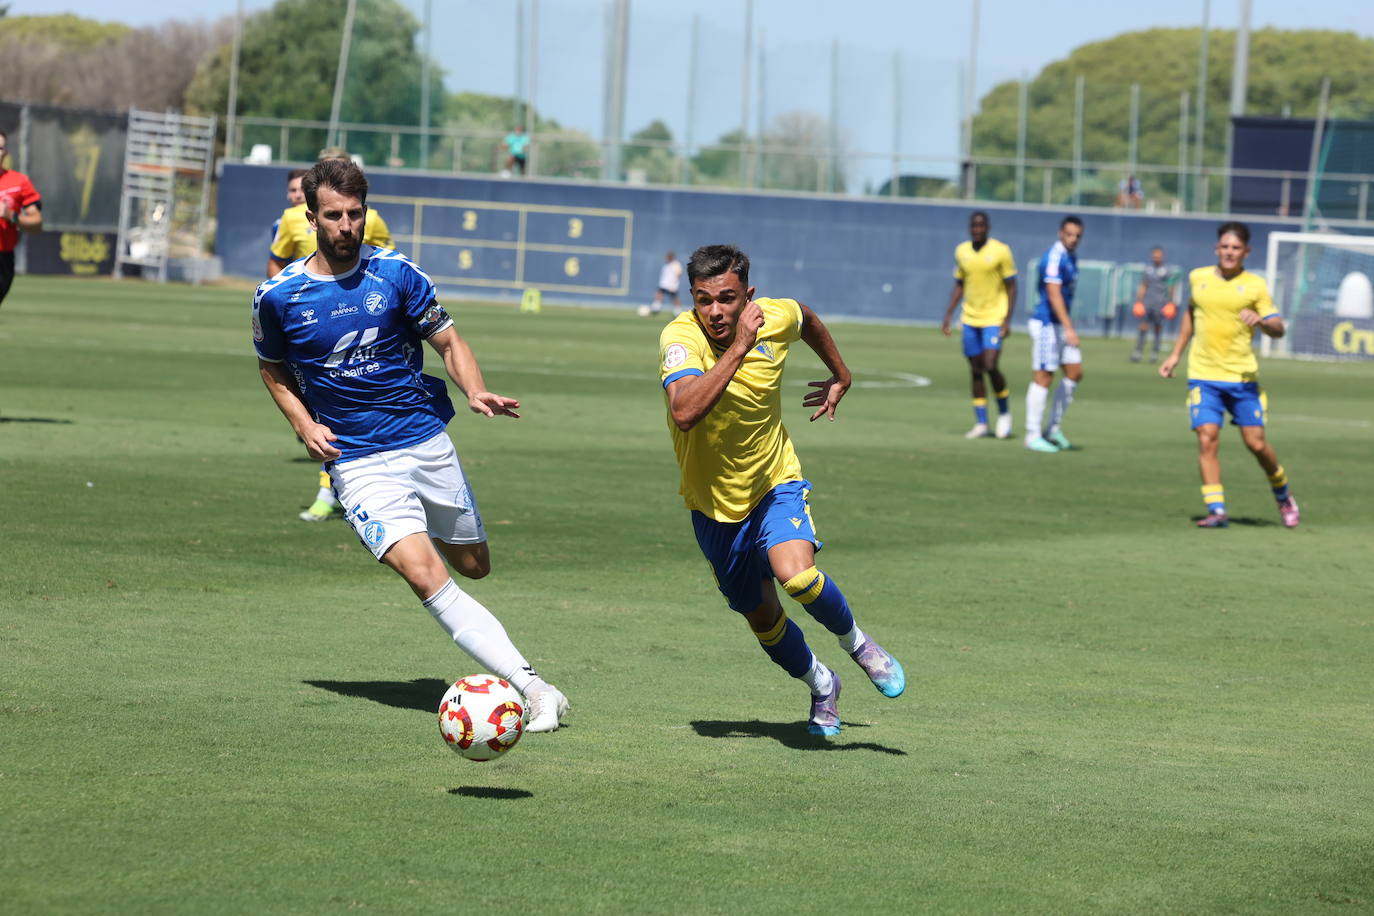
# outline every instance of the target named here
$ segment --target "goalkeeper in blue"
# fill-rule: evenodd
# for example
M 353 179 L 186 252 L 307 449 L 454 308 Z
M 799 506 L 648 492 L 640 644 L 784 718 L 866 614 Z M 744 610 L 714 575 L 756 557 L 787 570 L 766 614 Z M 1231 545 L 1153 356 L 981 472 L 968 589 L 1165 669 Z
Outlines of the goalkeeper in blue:
M 841 678 L 814 655 L 799 626 L 785 614 L 773 580 L 833 635 L 884 696 L 899 697 L 906 685 L 901 664 L 858 627 L 840 586 L 816 567 L 815 554 L 820 548 L 807 498 L 813 486 L 805 478 L 782 419 L 781 382 L 789 345 L 799 339 L 815 352 L 832 374 L 826 380 L 812 382 L 802 405 L 813 410 L 809 420 L 834 419 L 837 406 L 851 385 L 851 376 L 827 328 L 810 308 L 792 299 L 758 298 L 749 283 L 749 257 L 731 245 L 712 245 L 694 251 L 686 268 L 693 308 L 667 324 L 660 338 L 660 370 L 671 434 L 681 473 L 681 492 L 692 519 L 698 544 L 713 568 L 718 586 L 730 607 L 742 615 L 765 653 L 791 676 L 802 681 L 811 693 L 807 730 L 816 735 L 836 735 L 842 728 L 838 708 Z
M 509 682 L 527 698 L 531 714 L 526 731 L 554 731 L 569 708 L 566 696 L 539 676 L 509 638 L 500 621 L 454 582 L 449 567 L 467 579 L 480 579 L 490 572 L 491 560 L 480 510 L 445 426 L 456 413 L 443 380 L 423 374 L 423 343 L 432 346 L 473 412 L 486 417 L 518 417 L 519 401 L 488 391 L 474 355 L 435 296 L 434 283 L 414 263 L 395 251 L 364 246 L 367 180 L 350 160 L 332 159 L 316 164 L 302 179 L 309 222 L 316 235 L 316 252 L 289 264 L 259 287 L 253 301 L 252 324 L 260 374 L 271 396 L 314 459 L 324 462 L 346 518 L 369 553 L 400 575 L 447 634 L 486 671 Z

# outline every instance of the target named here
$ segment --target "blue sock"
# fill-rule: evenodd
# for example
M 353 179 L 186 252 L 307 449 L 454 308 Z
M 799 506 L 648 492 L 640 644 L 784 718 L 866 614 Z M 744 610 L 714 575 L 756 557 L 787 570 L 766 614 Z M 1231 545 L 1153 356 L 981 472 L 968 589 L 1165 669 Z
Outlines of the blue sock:
M 999 414 L 1006 414 L 1009 410 L 1009 389 L 996 392 L 996 403 Z
M 854 629 L 854 618 L 843 593 L 830 578 L 813 566 L 784 583 L 784 588 L 790 596 L 802 604 L 809 614 L 836 636 L 842 636 Z
M 977 423 L 986 425 L 988 417 L 986 398 L 973 398 L 973 407 Z
M 801 678 L 811 670 L 815 657 L 806 642 L 801 629 L 784 614 L 775 627 L 764 633 L 754 632 L 762 647 L 772 660 L 794 678 Z

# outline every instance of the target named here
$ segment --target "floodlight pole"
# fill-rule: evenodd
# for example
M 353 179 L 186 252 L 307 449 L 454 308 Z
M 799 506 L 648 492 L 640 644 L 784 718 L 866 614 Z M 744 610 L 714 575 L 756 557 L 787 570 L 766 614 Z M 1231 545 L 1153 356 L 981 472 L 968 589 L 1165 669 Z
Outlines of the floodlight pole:
M 682 159 L 687 161 L 687 166 L 684 170 L 686 184 L 692 183 L 690 160 L 693 143 L 693 128 L 696 110 L 697 60 L 699 49 L 700 14 L 693 14 L 689 45 L 689 57 L 687 71 L 686 104 L 686 121 L 684 133 Z
M 1310 226 L 1310 221 L 1316 208 L 1318 175 L 1328 109 L 1331 81 L 1329 77 L 1324 77 L 1320 93 L 1317 116 L 1310 152 L 1307 182 L 1301 227 L 1306 231 Z
M 348 0 L 336 74 L 328 133 L 328 146 L 338 145 L 338 128 L 343 90 L 346 77 L 353 25 L 356 11 L 356 0 Z
M 422 55 L 420 79 L 421 79 L 420 96 L 420 137 L 419 168 L 428 168 L 429 152 L 429 132 L 431 111 L 430 84 L 430 72 L 432 37 L 432 0 L 424 0 L 423 9 L 423 28 L 425 36 Z
M 751 89 L 751 66 L 753 54 L 753 24 L 754 0 L 745 0 L 744 38 L 743 51 L 741 58 L 741 108 L 739 160 L 740 164 L 740 181 L 743 186 L 750 186 L 752 177 L 747 174 L 749 167 L 747 163 L 746 150 L 749 142 L 748 137 Z
M 1234 119 L 1244 116 L 1247 96 L 1249 43 L 1252 6 L 1251 0 L 1239 0 L 1239 20 L 1236 39 L 1229 112 L 1226 137 L 1226 178 L 1223 210 L 1230 212 L 1232 178 L 1231 173 L 1234 150 Z
M 525 119 L 524 123 L 526 136 L 533 137 L 535 126 L 535 101 L 538 70 L 538 0 L 530 0 L 530 8 L 528 50 L 528 72 L 526 84 Z M 537 156 L 538 150 L 536 146 L 535 155 Z
M 608 61 L 604 124 L 604 139 L 606 154 L 603 162 L 602 179 L 616 181 L 621 180 L 622 150 L 626 93 L 626 65 L 629 35 L 629 0 L 615 0 L 611 8 L 610 37 L 607 47 Z
M 973 165 L 973 133 L 974 111 L 976 102 L 977 55 L 980 21 L 980 0 L 972 0 L 967 75 L 963 88 L 964 92 L 964 122 L 962 134 L 962 149 L 964 188 L 965 198 L 974 198 L 976 181 Z
M 1028 77 L 1024 74 L 1018 85 L 1018 117 L 1017 140 L 1016 189 L 1015 202 L 1020 203 L 1024 202 L 1025 163 L 1027 140 L 1028 95 Z
M 236 127 L 236 115 L 242 32 L 243 8 L 243 0 L 237 0 L 232 43 L 226 119 L 225 156 L 230 157 L 236 148 L 234 138 Z M 284 148 L 281 152 L 281 157 L 285 158 L 287 152 Z
M 1206 183 L 1203 178 L 1204 156 L 1205 150 L 1206 104 L 1210 18 L 1210 0 L 1203 0 L 1202 9 L 1202 26 L 1201 30 L 1196 127 L 1196 159 L 1197 173 L 1194 190 L 1196 197 L 1195 206 L 1199 212 L 1206 212 Z

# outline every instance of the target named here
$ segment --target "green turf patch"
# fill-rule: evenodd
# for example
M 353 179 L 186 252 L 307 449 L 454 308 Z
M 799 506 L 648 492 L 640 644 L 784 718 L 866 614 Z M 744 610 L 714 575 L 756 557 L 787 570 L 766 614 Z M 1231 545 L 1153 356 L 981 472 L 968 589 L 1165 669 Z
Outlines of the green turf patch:
M 441 745 L 433 712 L 448 681 L 475 670 L 392 573 L 373 561 L 341 521 L 308 526 L 294 517 L 313 497 L 316 475 L 256 377 L 246 292 L 22 277 L 0 312 L 0 749 L 0 882 L 7 912 L 564 912 L 1325 912 L 1374 906 L 1374 712 L 1369 701 L 1371 533 L 1374 365 L 1266 361 L 1272 436 L 1304 511 L 1302 528 L 1283 530 L 1261 472 L 1229 429 L 1221 452 L 1233 527 L 1197 532 L 1189 520 L 1202 512 L 1182 385 L 1127 361 L 1128 340 L 1087 340 L 1086 376 L 1066 426 L 1078 449 L 1063 455 L 1028 454 L 1016 441 L 963 440 L 972 418 L 958 344 L 932 330 L 837 323 L 831 327 L 859 382 L 832 423 L 808 424 L 800 400 L 820 364 L 801 347 L 788 372 L 788 424 L 810 480 L 824 567 L 846 591 L 861 623 L 906 662 L 910 688 L 894 702 L 873 691 L 819 626 L 795 611 L 819 655 L 845 675 L 842 735 L 826 741 L 804 734 L 805 690 L 773 667 L 716 591 L 681 504 L 655 363 L 659 323 L 622 310 L 550 309 L 535 317 L 504 306 L 458 304 L 452 309 L 494 389 L 524 402 L 519 422 L 460 416 L 449 426 L 488 520 L 495 572 L 467 588 L 501 617 L 521 648 L 573 701 L 566 730 L 527 737 L 500 763 L 468 764 Z M 1024 335 L 1013 334 L 1004 359 L 1019 417 L 1027 377 Z

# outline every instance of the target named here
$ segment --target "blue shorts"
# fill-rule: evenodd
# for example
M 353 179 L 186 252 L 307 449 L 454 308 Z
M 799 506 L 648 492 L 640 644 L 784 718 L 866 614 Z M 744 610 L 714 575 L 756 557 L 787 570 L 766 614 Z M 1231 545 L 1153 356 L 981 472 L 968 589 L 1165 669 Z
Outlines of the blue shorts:
M 1223 425 L 1227 411 L 1231 414 L 1233 424 L 1241 427 L 1250 426 L 1264 426 L 1267 409 L 1267 398 L 1257 382 L 1225 382 L 1189 379 L 1187 400 L 1192 430 L 1207 424 Z
M 732 609 L 741 613 L 752 612 L 762 603 L 763 581 L 774 576 L 766 553 L 772 546 L 792 540 L 810 540 L 817 551 L 823 544 L 817 539 L 807 499 L 812 486 L 807 480 L 784 482 L 773 488 L 742 522 L 723 522 L 712 519 L 699 511 L 692 511 L 693 524 L 700 548 L 712 566 L 719 589 Z
M 969 358 L 977 356 L 986 350 L 1001 350 L 1001 326 L 977 327 L 965 324 L 962 327 L 963 351 L 965 356 Z

